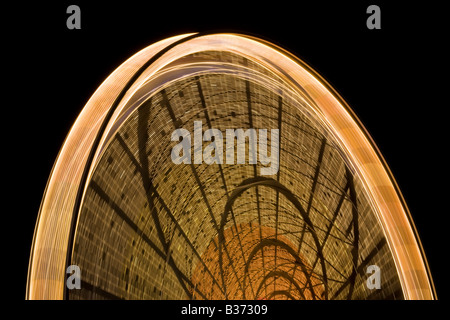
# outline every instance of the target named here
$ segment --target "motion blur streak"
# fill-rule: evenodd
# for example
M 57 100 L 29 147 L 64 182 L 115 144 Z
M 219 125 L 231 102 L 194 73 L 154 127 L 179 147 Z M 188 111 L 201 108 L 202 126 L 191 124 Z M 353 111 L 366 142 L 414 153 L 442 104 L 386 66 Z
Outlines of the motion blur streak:
M 31 250 L 26 299 L 63 299 L 65 288 L 65 271 L 68 255 L 73 254 L 70 240 L 73 224 L 77 228 L 80 208 L 75 202 L 83 201 L 89 184 L 95 172 L 96 166 L 116 133 L 145 98 L 171 83 L 174 79 L 203 74 L 207 68 L 225 73 L 237 73 L 243 77 L 261 77 L 257 74 L 248 75 L 245 67 L 230 72 L 226 64 L 190 62 L 189 55 L 210 51 L 228 52 L 243 57 L 271 72 L 274 78 L 273 83 L 267 82 L 266 87 L 276 92 L 278 80 L 286 85 L 284 94 L 294 101 L 300 101 L 307 106 L 309 117 L 328 132 L 343 154 L 351 171 L 362 183 L 362 187 L 368 195 L 370 204 L 382 229 L 395 264 L 403 293 L 405 299 L 436 299 L 431 276 L 423 250 L 408 209 L 390 170 L 370 136 L 343 99 L 313 70 L 303 62 L 281 48 L 265 41 L 244 35 L 229 34 L 194 35 L 190 34 L 173 37 L 156 43 L 135 54 L 114 71 L 96 91 L 83 109 L 69 133 L 53 167 L 42 201 Z M 113 103 L 139 69 L 153 57 L 154 61 L 141 71 L 124 93 L 115 110 L 111 110 Z M 85 184 L 80 186 L 84 172 L 88 172 Z M 322 287 L 318 287 L 316 292 L 327 296 Z M 210 245 L 204 255 L 213 255 Z M 76 199 L 81 187 L 82 199 Z M 193 284 L 199 281 L 197 274 L 193 279 Z M 93 151 L 94 156 L 91 162 L 88 156 Z M 297 279 L 303 279 L 305 275 L 297 275 Z M 298 298 L 306 296 L 298 292 Z M 100 143 L 94 145 L 96 137 Z M 287 276 L 285 270 L 280 273 Z M 110 110 L 110 117 L 105 117 Z M 274 232 L 265 231 L 268 235 Z M 248 229 L 245 225 L 242 230 Z

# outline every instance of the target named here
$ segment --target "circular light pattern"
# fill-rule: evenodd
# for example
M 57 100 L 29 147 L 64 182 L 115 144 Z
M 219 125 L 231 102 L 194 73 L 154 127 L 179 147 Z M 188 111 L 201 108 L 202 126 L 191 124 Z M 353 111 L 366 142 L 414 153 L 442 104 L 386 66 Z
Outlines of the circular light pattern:
M 326 82 L 300 60 L 277 46 L 249 36 L 230 34 L 189 34 L 166 39 L 148 47 L 127 60 L 106 79 L 85 106 L 66 139 L 51 173 L 39 213 L 30 260 L 27 291 L 27 299 L 403 299 L 435 299 L 435 293 L 424 254 L 405 203 L 387 166 L 370 137 L 346 104 Z M 247 157 L 245 163 L 173 163 L 171 149 L 180 141 L 172 141 L 172 131 L 185 129 L 195 141 L 196 123 L 201 123 L 201 136 L 213 128 L 225 134 L 229 130 L 279 130 L 279 167 L 273 175 L 262 175 L 260 170 L 268 164 L 250 163 L 250 147 L 243 142 Z M 81 269 L 81 290 L 66 289 L 66 267 L 75 264 Z M 368 266 L 379 267 L 381 278 L 379 290 L 368 285 Z M 194 144 L 189 148 L 192 155 L 197 152 Z M 276 146 L 271 139 L 266 149 Z M 227 143 L 223 150 L 224 154 L 231 148 Z M 231 152 L 236 157 L 239 146 Z

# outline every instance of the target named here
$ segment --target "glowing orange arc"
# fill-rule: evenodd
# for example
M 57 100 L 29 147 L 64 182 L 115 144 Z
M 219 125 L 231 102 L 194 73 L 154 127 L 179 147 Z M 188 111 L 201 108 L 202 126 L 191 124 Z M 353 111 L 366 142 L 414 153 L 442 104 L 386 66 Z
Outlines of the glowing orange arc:
M 292 87 L 305 89 L 312 102 L 312 112 L 333 134 L 352 163 L 350 164 L 361 179 L 376 209 L 376 213 L 394 257 L 405 299 L 435 299 L 436 295 L 426 259 L 405 201 L 386 163 L 369 135 L 349 107 L 327 82 L 303 62 L 284 50 L 268 42 L 248 36 L 233 34 L 185 34 L 163 40 L 149 46 L 136 54 L 122 64 L 104 81 L 84 107 L 70 131 L 61 149 L 50 175 L 40 209 L 32 245 L 29 267 L 26 299 L 64 299 L 66 260 L 70 243 L 70 233 L 76 208 L 77 196 L 83 175 L 87 173 L 88 181 L 99 155 L 124 113 L 125 108 L 135 92 L 156 75 L 163 73 L 171 63 L 185 56 L 198 52 L 211 50 L 228 51 L 247 57 L 269 69 L 290 83 Z M 112 111 L 111 106 L 119 96 L 120 101 Z M 124 94 L 123 89 L 131 82 Z M 94 154 L 93 158 L 89 160 L 89 154 Z M 142 71 L 136 76 L 138 70 Z

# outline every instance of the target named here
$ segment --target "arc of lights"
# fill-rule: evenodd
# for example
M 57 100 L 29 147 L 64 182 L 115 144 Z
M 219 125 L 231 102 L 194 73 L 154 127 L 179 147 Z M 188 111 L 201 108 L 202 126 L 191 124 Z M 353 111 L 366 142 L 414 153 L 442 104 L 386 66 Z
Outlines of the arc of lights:
M 370 136 L 346 103 L 326 81 L 306 64 L 283 49 L 266 41 L 249 36 L 234 34 L 185 34 L 166 39 L 151 45 L 137 53 L 122 64 L 105 80 L 88 101 L 73 125 L 59 153 L 51 172 L 40 208 L 31 249 L 26 294 L 26 299 L 64 299 L 65 269 L 71 253 L 71 239 L 77 224 L 78 210 L 96 164 L 109 140 L 130 113 L 140 89 L 152 82 L 154 90 L 171 81 L 170 72 L 183 72 L 176 64 L 181 58 L 193 53 L 210 50 L 231 51 L 262 65 L 287 82 L 299 99 L 307 99 L 311 115 L 332 134 L 349 161 L 349 166 L 363 183 L 392 252 L 404 295 L 406 299 L 436 299 L 436 294 L 426 258 L 409 211 L 396 182 L 385 161 Z

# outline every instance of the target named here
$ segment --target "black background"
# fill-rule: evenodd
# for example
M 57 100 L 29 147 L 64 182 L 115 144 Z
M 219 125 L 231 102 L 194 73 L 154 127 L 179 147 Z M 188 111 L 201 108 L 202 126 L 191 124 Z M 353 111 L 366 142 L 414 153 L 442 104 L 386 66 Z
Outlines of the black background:
M 443 126 L 448 103 L 443 98 L 445 91 L 437 88 L 444 70 L 443 45 L 448 34 L 443 30 L 442 8 L 431 2 L 419 4 L 397 1 L 395 5 L 387 1 L 356 1 L 350 2 L 298 1 L 292 2 L 270 1 L 246 2 L 212 1 L 206 2 L 138 1 L 107 2 L 59 1 L 54 3 L 19 3 L 3 14 L 13 18 L 5 31 L 12 44 L 7 51 L 9 63 L 13 70 L 9 96 L 13 96 L 12 115 L 8 118 L 13 129 L 8 133 L 20 140 L 13 141 L 13 165 L 17 167 L 7 202 L 14 202 L 12 215 L 15 235 L 8 246 L 14 253 L 12 293 L 20 300 L 24 300 L 29 254 L 37 214 L 48 177 L 61 145 L 76 117 L 95 90 L 112 71 L 133 54 L 156 41 L 178 34 L 197 31 L 246 33 L 268 40 L 292 52 L 321 74 L 341 95 L 353 109 L 375 141 L 391 169 L 408 204 L 427 256 L 439 298 L 446 296 L 444 281 L 446 248 L 445 231 L 447 189 L 444 178 L 448 171 L 444 167 L 448 162 Z M 66 25 L 66 9 L 72 3 L 81 7 L 81 30 L 67 30 Z M 381 30 L 368 30 L 366 26 L 366 9 L 372 3 L 381 7 Z

